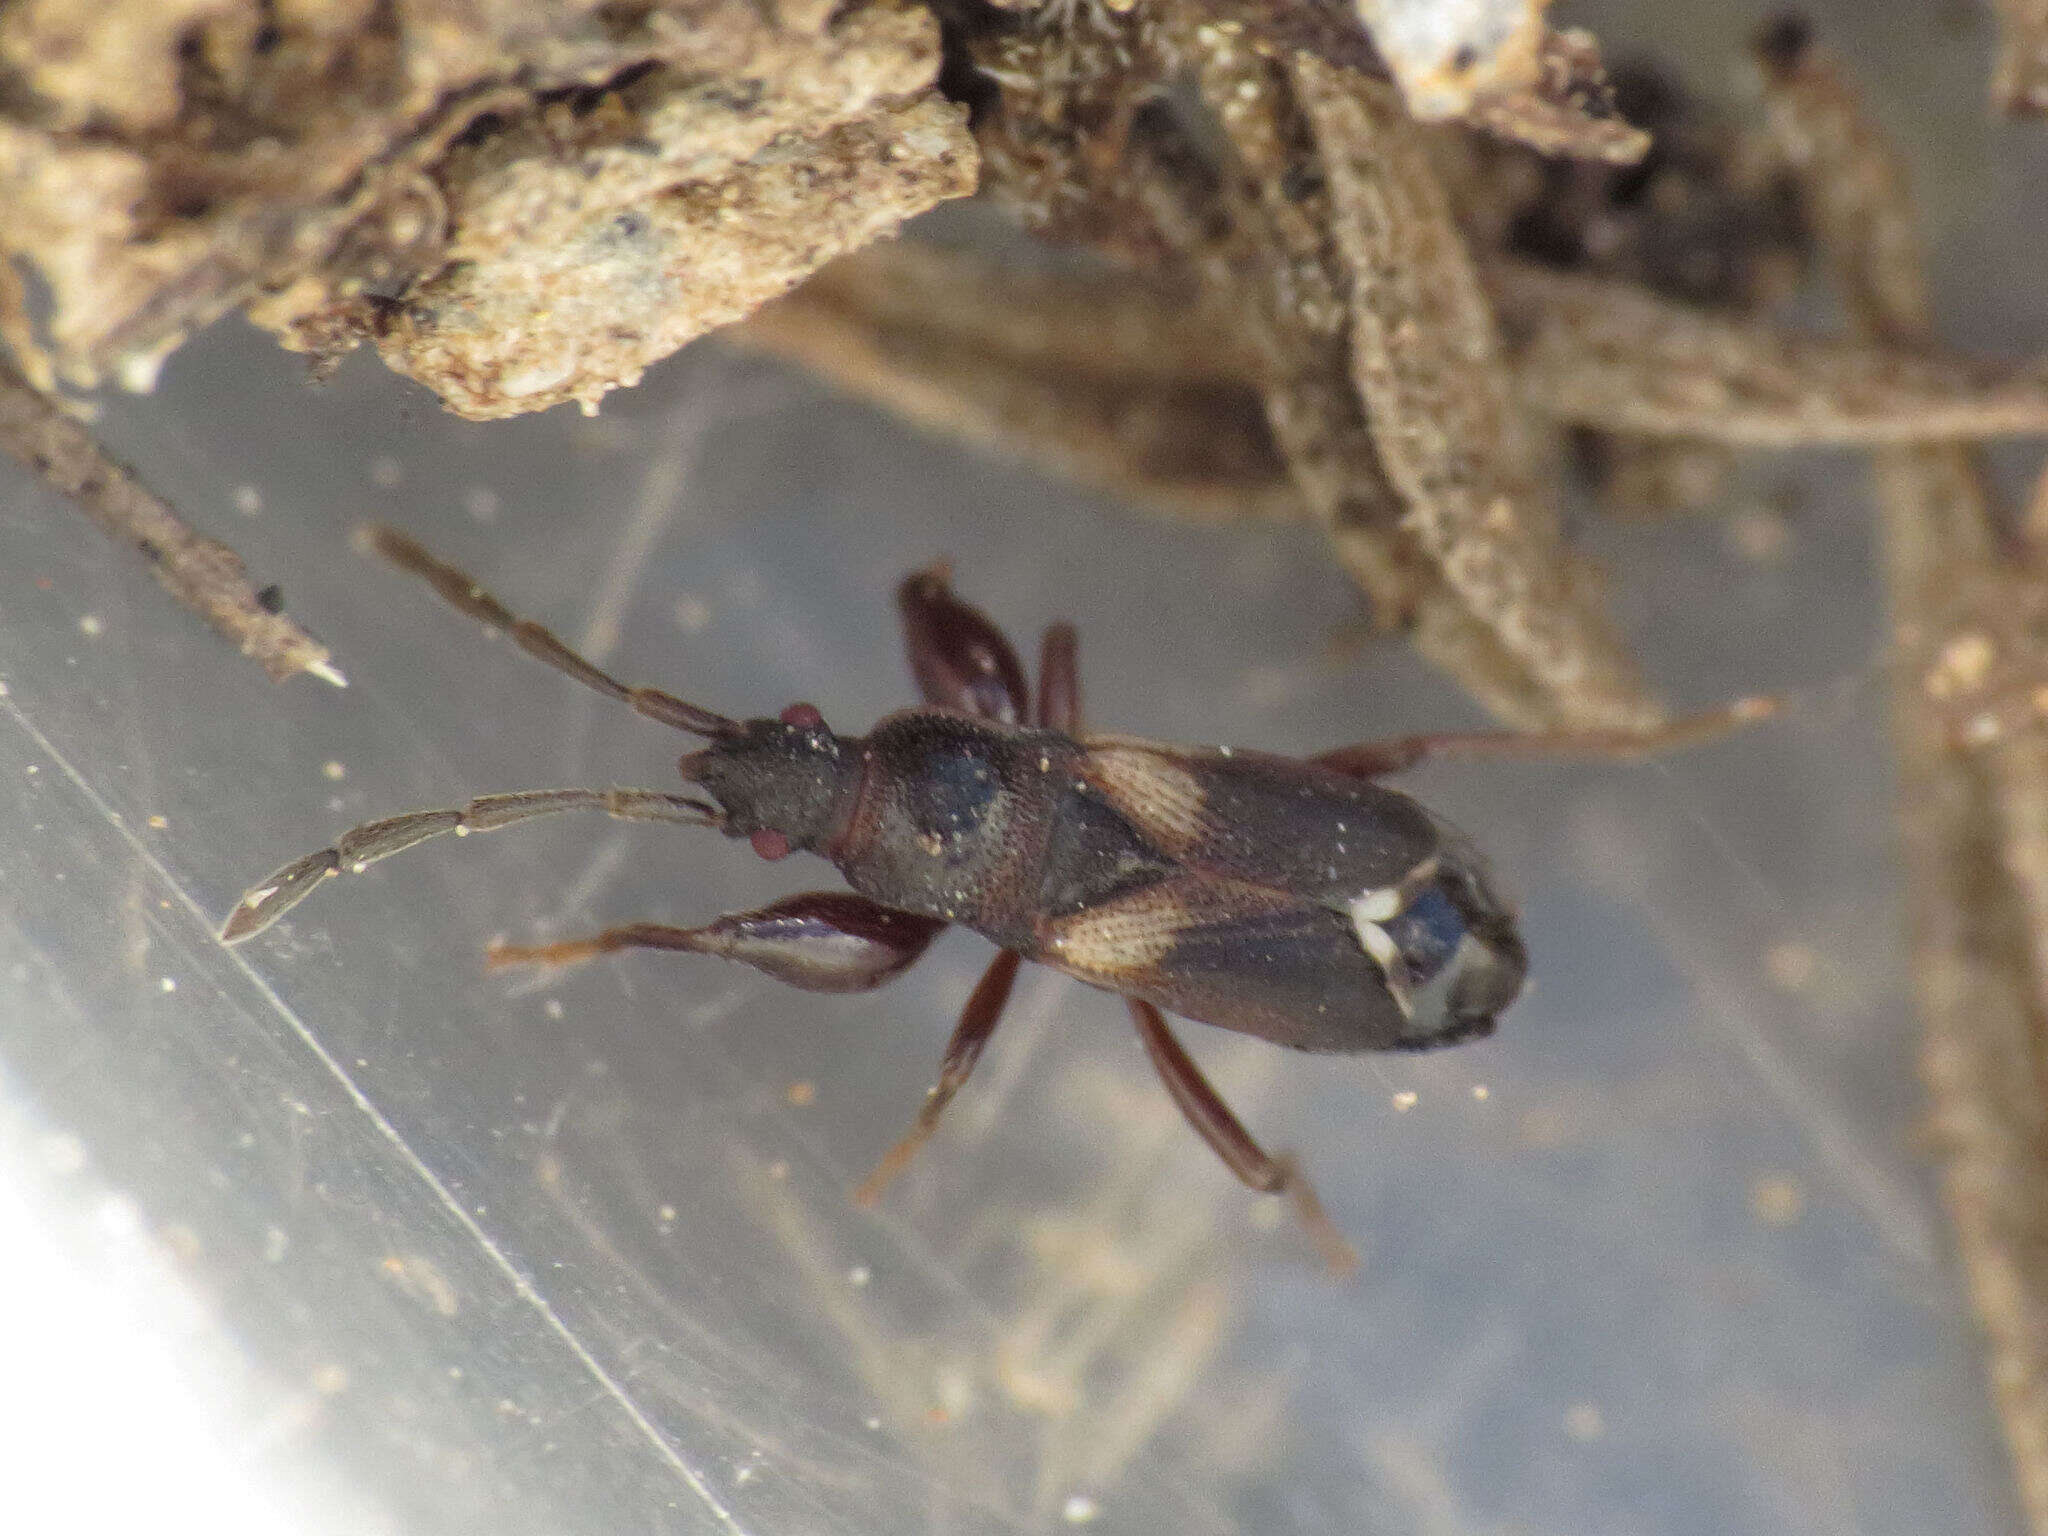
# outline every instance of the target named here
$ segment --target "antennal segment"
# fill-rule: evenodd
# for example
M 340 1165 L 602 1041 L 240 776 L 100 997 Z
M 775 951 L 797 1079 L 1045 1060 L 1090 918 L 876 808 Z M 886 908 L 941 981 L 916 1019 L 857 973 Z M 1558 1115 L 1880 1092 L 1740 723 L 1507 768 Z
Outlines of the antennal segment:
M 421 811 L 365 823 L 343 834 L 333 845 L 287 864 L 245 894 L 219 931 L 221 941 L 232 946 L 263 932 L 308 896 L 324 879 L 345 872 L 360 873 L 373 863 L 441 834 L 490 831 L 539 816 L 580 809 L 598 809 L 620 820 L 661 821 L 698 826 L 721 826 L 724 818 L 716 805 L 690 796 L 634 788 L 589 789 L 579 788 L 494 794 L 475 798 L 460 808 Z
M 711 738 L 729 736 L 740 727 L 734 720 L 685 701 L 657 688 L 626 686 L 573 651 L 552 632 L 534 621 L 519 618 L 463 571 L 438 559 L 409 536 L 386 525 L 367 525 L 357 532 L 357 547 L 427 581 L 444 600 L 463 613 L 506 634 L 521 650 L 598 692 L 625 703 L 643 715 L 674 728 Z

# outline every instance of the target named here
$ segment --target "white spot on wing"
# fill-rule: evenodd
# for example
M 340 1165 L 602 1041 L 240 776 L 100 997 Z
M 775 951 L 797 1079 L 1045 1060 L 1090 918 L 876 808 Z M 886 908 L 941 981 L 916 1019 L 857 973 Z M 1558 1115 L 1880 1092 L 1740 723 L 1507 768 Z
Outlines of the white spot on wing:
M 1405 893 L 1400 886 L 1389 886 L 1365 891 L 1351 901 L 1349 907 L 1354 923 L 1360 925 L 1382 923 L 1398 915 L 1405 907 Z

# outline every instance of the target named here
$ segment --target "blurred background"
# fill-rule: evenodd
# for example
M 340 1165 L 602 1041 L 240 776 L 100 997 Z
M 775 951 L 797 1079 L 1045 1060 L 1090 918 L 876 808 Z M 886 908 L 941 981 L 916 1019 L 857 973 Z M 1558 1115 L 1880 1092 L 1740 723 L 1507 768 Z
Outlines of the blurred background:
M 1364 1268 L 1334 1283 L 1281 1211 L 1241 1190 L 1170 1108 L 1113 998 L 1028 970 L 1004 1026 L 936 1141 L 872 1215 L 847 1193 L 909 1122 L 988 947 L 958 931 L 887 991 L 821 999 L 709 960 L 644 954 L 549 977 L 484 972 L 483 947 L 642 919 L 688 922 L 830 880 L 822 864 L 766 865 L 716 836 L 574 818 L 426 848 L 329 886 L 258 942 L 225 952 L 212 929 L 248 884 L 360 820 L 493 791 L 582 783 L 669 786 L 681 740 L 537 667 L 348 546 L 359 521 L 396 522 L 618 673 L 742 715 L 807 698 L 849 732 L 911 699 L 889 597 L 898 577 L 937 556 L 1024 647 L 1054 618 L 1078 622 L 1089 718 L 1105 730 L 1289 751 L 1481 721 L 1398 643 L 1356 645 L 1357 598 L 1310 529 L 1162 523 L 926 439 L 777 365 L 701 343 L 604 407 L 474 426 L 362 358 L 320 388 L 268 340 L 228 321 L 173 356 L 153 396 L 107 398 L 103 438 L 200 524 L 230 539 L 330 646 L 353 686 L 270 685 L 20 469 L 0 464 L 0 1297 L 17 1343 L 0 1433 L 21 1499 L 57 1499 L 36 1529 L 96 1530 L 186 1507 L 219 1531 L 1480 1533 L 2012 1532 L 2019 1523 L 1926 1153 L 1891 865 L 1883 636 L 1863 464 L 1852 454 L 1747 459 L 1714 517 L 1622 524 L 1574 511 L 1649 671 L 1681 703 L 1786 690 L 1787 716 L 1709 749 L 1646 765 L 1432 765 L 1402 782 L 1476 838 L 1524 909 L 1536 981 L 1493 1041 L 1421 1058 L 1313 1059 L 1190 1025 L 1187 1040 L 1266 1144 L 1297 1149 Z M 1911 158 L 1932 250 L 1942 340 L 2001 357 L 2042 351 L 2048 134 L 1984 111 L 1990 19 L 1978 6 L 1833 3 L 1812 13 Z M 1650 52 L 1709 94 L 1725 87 L 1757 9 L 1609 4 L 1562 7 L 1618 60 Z

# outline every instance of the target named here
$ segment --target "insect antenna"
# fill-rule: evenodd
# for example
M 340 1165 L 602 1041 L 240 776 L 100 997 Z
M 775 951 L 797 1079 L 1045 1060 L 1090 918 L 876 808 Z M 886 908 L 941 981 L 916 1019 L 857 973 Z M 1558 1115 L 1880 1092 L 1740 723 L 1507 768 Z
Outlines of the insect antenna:
M 738 722 L 654 688 L 626 686 L 576 653 L 548 629 L 531 620 L 521 619 L 461 570 L 442 561 L 409 536 L 386 525 L 368 525 L 357 531 L 357 546 L 428 582 L 445 601 L 466 615 L 505 633 L 521 650 L 600 693 L 627 704 L 641 714 L 674 728 L 711 738 L 727 737 L 740 729 Z
M 371 864 L 438 835 L 490 831 L 539 816 L 579 809 L 598 809 L 620 820 L 660 821 L 699 826 L 721 826 L 724 818 L 717 806 L 694 797 L 647 789 L 620 788 L 602 789 L 573 788 L 496 794 L 478 797 L 457 808 L 415 812 L 365 823 L 347 831 L 332 845 L 283 866 L 243 895 L 219 932 L 221 942 L 232 945 L 250 938 L 274 924 L 326 879 L 344 872 L 360 873 Z

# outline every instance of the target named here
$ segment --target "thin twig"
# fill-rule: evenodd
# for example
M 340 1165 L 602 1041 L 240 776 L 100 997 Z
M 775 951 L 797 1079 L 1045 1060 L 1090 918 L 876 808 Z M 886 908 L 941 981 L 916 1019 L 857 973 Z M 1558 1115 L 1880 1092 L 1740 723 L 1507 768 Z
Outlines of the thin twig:
M 1303 112 L 1312 125 L 1329 185 L 1332 242 L 1348 270 L 1351 367 L 1383 462 L 1404 503 L 1403 526 L 1416 536 L 1448 583 L 1545 690 L 1570 704 L 1573 725 L 1648 729 L 1661 717 L 1603 612 L 1588 599 L 1563 544 L 1554 512 L 1538 488 L 1527 428 L 1508 387 L 1492 312 L 1420 133 L 1390 87 L 1297 53 L 1288 65 Z
M 1991 1354 L 1989 1376 L 2010 1447 L 2022 1506 L 2035 1532 L 2048 1532 L 2048 1099 L 2042 1077 L 2048 970 L 2048 741 L 2038 729 L 2011 735 L 1975 753 L 1954 742 L 1921 674 L 1905 667 L 1895 694 L 1895 729 L 1901 761 L 1901 817 L 1916 988 L 1925 1034 L 1923 1063 L 1947 1160 L 1945 1191 Z M 1902 166 L 1843 79 L 1797 30 L 1780 27 L 1763 41 L 1767 110 L 1777 141 L 1796 174 L 1850 314 L 1863 333 L 1891 341 L 1922 345 L 1931 332 L 1926 271 Z M 1997 561 L 2001 522 L 1979 462 L 1969 448 L 1890 448 L 1875 455 L 1876 486 L 1895 623 L 1905 652 L 1924 651 L 1953 617 L 1949 594 Z
M 791 294 L 766 306 L 726 336 L 799 363 L 848 391 L 886 406 L 919 426 L 1104 490 L 1143 508 L 1203 521 L 1305 516 L 1273 443 L 1249 360 L 1229 353 L 1229 327 L 1191 298 L 1130 274 L 1031 271 L 981 254 L 887 241 L 833 263 Z
M 2048 371 L 1946 357 L 1917 348 L 1819 337 L 1678 304 L 1639 286 L 1520 262 L 1498 261 L 1483 272 L 1509 327 L 1516 387 L 1527 407 L 1561 421 L 1611 431 L 1710 441 L 1751 448 L 1898 444 L 2048 434 Z
M 198 533 L 126 467 L 113 460 L 53 397 L 40 392 L 10 362 L 0 358 L 0 445 L 42 475 L 111 537 L 132 546 L 148 559 L 159 582 L 178 600 L 280 681 L 304 671 L 339 687 L 347 684 L 327 649 L 289 619 L 270 610 L 248 580 L 242 560 L 230 547 Z

